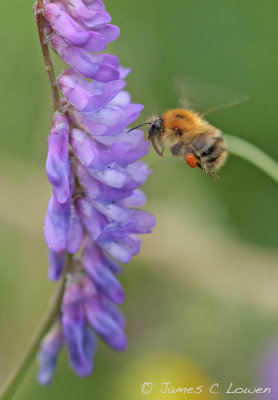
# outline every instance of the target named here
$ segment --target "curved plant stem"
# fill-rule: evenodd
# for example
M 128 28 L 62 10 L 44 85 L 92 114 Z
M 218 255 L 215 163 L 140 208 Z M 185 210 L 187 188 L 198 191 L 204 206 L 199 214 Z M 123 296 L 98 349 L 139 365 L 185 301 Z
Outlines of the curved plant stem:
M 44 59 L 45 67 L 48 74 L 51 86 L 53 99 L 54 111 L 61 111 L 60 106 L 60 100 L 59 91 L 56 80 L 53 64 L 50 54 L 48 44 L 48 39 L 45 35 L 44 28 L 43 3 L 43 0 L 38 0 L 37 2 L 36 15 L 36 19 L 41 47 Z
M 278 163 L 267 154 L 254 145 L 242 139 L 228 134 L 224 134 L 227 139 L 229 152 L 247 161 L 255 166 L 260 169 L 277 183 L 278 183 Z
M 8 380 L 0 395 L 0 400 L 11 400 L 15 394 L 18 388 L 24 379 L 26 374 L 30 367 L 39 348 L 40 343 L 43 337 L 50 328 L 55 320 L 59 312 L 65 287 L 67 270 L 69 270 L 71 263 L 72 256 L 68 253 L 67 261 L 63 277 L 51 303 L 50 307 L 41 324 L 38 330 L 34 336 L 30 344 L 18 365 Z

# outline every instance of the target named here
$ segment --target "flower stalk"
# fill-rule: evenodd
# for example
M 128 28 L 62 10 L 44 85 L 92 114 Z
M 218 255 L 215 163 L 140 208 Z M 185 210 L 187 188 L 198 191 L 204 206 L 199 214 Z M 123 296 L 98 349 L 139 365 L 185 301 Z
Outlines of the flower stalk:
M 44 24 L 43 7 L 43 0 L 38 0 L 36 7 L 36 13 L 35 13 L 38 31 L 39 37 L 40 42 L 46 70 L 48 74 L 51 86 L 52 92 L 54 111 L 60 111 L 60 99 L 58 86 L 56 80 L 53 64 L 50 54 L 48 43 L 48 39 L 45 34 Z
M 12 373 L 5 384 L 0 394 L 0 400 L 11 400 L 22 383 L 27 373 L 33 362 L 39 348 L 42 339 L 46 333 L 50 328 L 57 317 L 61 305 L 65 287 L 66 280 L 66 276 L 67 272 L 70 268 L 72 260 L 72 257 L 69 253 L 67 260 L 66 267 L 64 271 L 63 278 L 60 283 L 58 287 L 56 292 L 50 301 L 50 306 L 37 331 L 31 341 L 29 345 L 18 364 L 18 365 Z

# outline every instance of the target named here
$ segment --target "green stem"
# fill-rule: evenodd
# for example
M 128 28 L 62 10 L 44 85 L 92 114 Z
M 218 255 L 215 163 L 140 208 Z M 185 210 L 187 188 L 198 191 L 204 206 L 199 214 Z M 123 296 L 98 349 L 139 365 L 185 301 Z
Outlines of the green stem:
M 268 155 L 254 145 L 242 139 L 229 134 L 225 134 L 225 138 L 227 138 L 229 152 L 247 161 L 255 166 L 260 169 L 277 183 L 278 183 L 278 163 Z
M 25 352 L 21 360 L 16 368 L 9 378 L 1 392 L 0 397 L 1 400 L 11 400 L 15 394 L 17 390 L 23 381 L 30 367 L 39 348 L 41 340 L 50 328 L 54 322 L 60 310 L 65 287 L 67 270 L 69 270 L 71 263 L 72 256 L 68 253 L 67 260 L 63 277 L 55 295 L 51 305 L 40 326 L 38 330 L 34 336 L 29 346 Z
M 53 64 L 50 54 L 47 39 L 45 35 L 44 27 L 43 4 L 43 0 L 38 0 L 37 4 L 36 13 L 36 19 L 39 37 L 42 51 L 44 59 L 45 67 L 48 74 L 51 86 L 52 92 L 54 111 L 61 111 L 60 104 L 60 100 L 59 91 L 56 80 Z

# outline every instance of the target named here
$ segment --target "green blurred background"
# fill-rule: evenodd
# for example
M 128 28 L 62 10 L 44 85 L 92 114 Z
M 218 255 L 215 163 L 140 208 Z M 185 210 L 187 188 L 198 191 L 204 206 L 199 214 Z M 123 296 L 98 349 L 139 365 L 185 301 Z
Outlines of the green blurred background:
M 232 398 L 225 393 L 230 382 L 242 387 L 260 386 L 261 381 L 255 373 L 267 343 L 278 335 L 277 202 L 277 186 L 258 170 L 232 155 L 221 173 L 221 183 L 214 183 L 200 171 L 192 170 L 175 158 L 160 159 L 152 150 L 147 159 L 153 171 L 145 186 L 148 199 L 146 208 L 155 214 L 158 222 L 153 235 L 144 238 L 141 253 L 125 269 L 120 279 L 126 291 L 126 301 L 122 307 L 127 317 L 127 332 L 130 342 L 129 349 L 120 355 L 100 344 L 93 376 L 84 380 L 77 378 L 68 367 L 65 352 L 61 355 L 53 384 L 48 388 L 41 388 L 35 382 L 35 365 L 16 396 L 17 400 L 34 399 L 107 399 L 124 400 L 169 398 L 159 394 L 158 384 L 169 380 L 177 387 L 192 385 L 198 386 L 218 382 L 221 388 L 220 399 Z M 112 17 L 112 22 L 121 28 L 121 37 L 107 49 L 118 55 L 123 65 L 132 67 L 127 87 L 135 101 L 146 105 L 140 121 L 144 121 L 149 115 L 177 105 L 172 83 L 175 73 L 188 74 L 200 79 L 249 94 L 252 101 L 213 114 L 209 120 L 225 132 L 245 138 L 276 158 L 278 142 L 277 111 L 278 75 L 277 25 L 278 1 L 240 0 L 174 0 L 170 2 L 163 0 L 106 0 L 106 6 Z M 55 284 L 47 282 L 47 251 L 42 232 L 42 225 L 50 191 L 44 172 L 47 149 L 46 141 L 52 117 L 51 93 L 44 68 L 32 12 L 32 0 L 2 1 L 0 18 L 1 28 L 0 98 L 1 118 L 0 181 L 1 185 L 0 214 L 1 223 L 0 316 L 0 383 L 4 382 L 24 350 L 46 309 Z M 141 394 L 142 382 L 154 382 L 154 390 L 149 394 Z M 169 395 L 170 398 L 195 398 L 191 395 Z M 255 397 L 238 395 L 237 398 L 250 399 Z

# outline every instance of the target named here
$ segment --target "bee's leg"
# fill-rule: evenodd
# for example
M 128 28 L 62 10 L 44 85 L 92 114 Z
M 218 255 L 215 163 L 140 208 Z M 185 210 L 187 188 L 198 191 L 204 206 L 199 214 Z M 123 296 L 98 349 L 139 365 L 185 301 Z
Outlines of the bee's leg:
M 209 174 L 208 175 L 212 178 L 213 182 L 219 181 L 221 180 L 220 178 L 215 172 L 211 171 L 207 173 Z
M 157 146 L 157 143 L 155 139 L 155 137 L 152 137 L 150 140 L 153 147 L 157 154 L 161 156 L 161 157 L 165 157 L 163 156 L 164 148 L 162 148 L 162 152 L 161 150 L 160 152 Z

